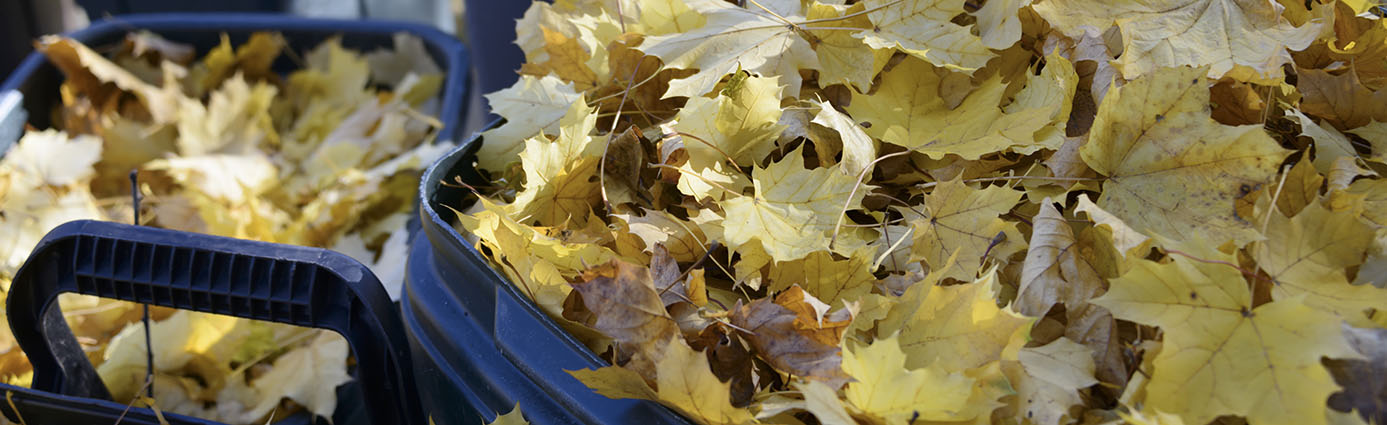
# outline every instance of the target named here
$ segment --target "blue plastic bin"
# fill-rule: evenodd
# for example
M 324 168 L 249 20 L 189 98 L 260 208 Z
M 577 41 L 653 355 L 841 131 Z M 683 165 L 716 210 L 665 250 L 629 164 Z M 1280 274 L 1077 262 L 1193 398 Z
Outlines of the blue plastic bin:
M 0 384 L 9 403 L 0 403 L 0 412 L 15 423 L 112 423 L 161 424 L 157 414 L 149 409 L 131 408 L 109 400 L 109 393 L 69 329 L 57 304 L 57 295 L 70 292 L 176 308 L 332 330 L 345 336 L 356 359 L 352 383 L 338 388 L 340 402 L 334 423 L 397 424 L 426 424 L 426 418 L 420 409 L 399 317 L 379 281 L 364 265 L 342 254 L 323 249 L 266 243 L 115 223 L 81 220 L 65 223 L 46 235 L 14 278 L 7 303 L 9 323 L 17 341 L 34 367 L 33 389 Z M 214 422 L 173 414 L 163 414 L 170 424 L 209 424 Z M 306 423 L 312 420 L 305 412 L 278 423 Z
M 479 180 L 472 164 L 481 141 L 478 135 L 430 167 L 421 180 L 421 213 L 423 237 L 414 239 L 410 252 L 401 307 L 423 405 L 438 424 L 474 424 L 492 420 L 498 412 L 507 412 L 518 402 L 532 424 L 688 424 L 688 420 L 655 402 L 629 399 L 611 399 L 596 393 L 565 371 L 603 367 L 607 363 L 557 325 L 511 283 L 494 271 L 486 259 L 453 228 L 454 214 L 442 205 L 460 209 L 468 191 L 439 184 L 459 176 L 468 181 Z

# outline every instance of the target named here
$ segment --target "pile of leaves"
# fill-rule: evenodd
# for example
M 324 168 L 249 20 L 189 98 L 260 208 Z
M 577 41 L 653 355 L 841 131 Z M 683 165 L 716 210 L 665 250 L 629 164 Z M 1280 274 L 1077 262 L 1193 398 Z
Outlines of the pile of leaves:
M 337 249 L 367 263 L 397 297 L 402 280 L 409 221 L 420 171 L 448 149 L 448 143 L 431 143 L 441 124 L 429 115 L 438 109 L 443 75 L 415 36 L 396 35 L 393 46 L 366 53 L 343 48 L 338 39 L 330 39 L 305 52 L 293 52 L 279 33 L 255 33 L 237 47 L 224 35 L 220 44 L 198 59 L 193 48 L 142 32 L 130 34 L 118 45 L 89 47 L 69 38 L 50 36 L 37 41 L 37 48 L 65 75 L 50 118 L 55 129 L 30 129 L 0 160 L 0 288 L 8 289 L 12 278 L 41 237 L 57 225 L 76 218 L 132 222 L 134 209 L 128 172 L 139 171 L 143 225 L 248 239 Z M 151 328 L 155 378 L 152 390 L 159 409 L 232 423 L 262 423 L 303 408 L 328 417 L 336 406 L 336 386 L 347 381 L 348 344 L 336 333 L 192 312 L 155 309 Z M 140 306 L 112 300 L 66 295 L 61 302 L 71 327 L 116 399 L 124 403 L 145 395 L 146 351 Z M 0 343 L 0 373 L 11 384 L 27 385 L 33 371 L 7 331 Z
M 571 0 L 534 4 L 515 28 L 527 59 L 517 84 L 487 97 L 505 123 L 484 133 L 475 163 L 488 181 L 458 181 L 478 194 L 476 203 L 457 205 L 459 225 L 512 283 L 613 366 L 570 373 L 604 396 L 655 400 L 701 423 L 901 424 L 926 422 L 1065 423 L 1386 423 L 1381 375 L 1387 368 L 1387 178 L 1387 19 L 1362 0 L 1196 0 L 1112 3 L 1090 0 Z

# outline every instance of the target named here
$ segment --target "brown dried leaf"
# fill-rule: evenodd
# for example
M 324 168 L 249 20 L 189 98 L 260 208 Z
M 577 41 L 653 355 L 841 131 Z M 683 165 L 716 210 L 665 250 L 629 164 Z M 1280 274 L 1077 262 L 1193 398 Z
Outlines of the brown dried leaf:
M 584 303 L 595 317 L 592 327 L 615 339 L 619 364 L 623 360 L 630 360 L 626 367 L 636 371 L 650 381 L 654 381 L 654 363 L 664 351 L 665 344 L 671 337 L 679 335 L 679 328 L 666 310 L 655 288 L 650 269 L 615 260 L 604 265 L 588 270 L 585 274 L 593 276 L 583 282 L 571 284 L 581 295 Z
M 825 342 L 826 337 L 836 333 L 840 334 L 849 322 L 840 322 L 841 327 L 830 323 L 824 325 L 837 327 L 837 332 L 832 328 L 820 328 L 811 317 L 806 323 L 802 307 L 798 313 L 783 305 L 781 299 L 760 298 L 735 310 L 731 318 L 732 324 L 748 332 L 744 336 L 753 348 L 776 369 L 788 373 L 826 382 L 835 388 L 840 387 L 850 379 L 841 369 L 841 351 L 836 338 Z M 803 306 L 793 296 L 787 298 L 782 296 L 784 305 Z

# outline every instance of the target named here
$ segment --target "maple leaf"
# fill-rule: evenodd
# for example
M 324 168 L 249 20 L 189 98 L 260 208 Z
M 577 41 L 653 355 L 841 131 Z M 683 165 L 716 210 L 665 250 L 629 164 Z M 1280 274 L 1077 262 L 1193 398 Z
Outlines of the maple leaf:
M 524 418 L 523 413 L 518 403 L 512 409 L 512 410 L 504 414 L 498 414 L 495 419 L 486 425 L 529 425 L 529 422 Z
M 259 151 L 259 145 L 270 138 L 277 138 L 268 112 L 278 91 L 274 86 L 258 82 L 252 87 L 238 74 L 226 80 L 217 90 L 211 92 L 206 107 L 200 100 L 185 98 L 181 99 L 177 110 L 178 150 L 181 155 L 194 156 L 218 153 L 245 154 Z
M 1092 302 L 1107 308 L 1118 318 L 1162 328 L 1165 334 L 1146 392 L 1145 403 L 1150 407 L 1181 416 L 1188 423 L 1204 423 L 1221 415 L 1243 415 L 1252 423 L 1325 423 L 1323 402 L 1336 387 L 1319 360 L 1321 356 L 1336 357 L 1354 356 L 1339 330 L 1338 320 L 1331 314 L 1308 307 L 1298 298 L 1284 298 L 1255 307 L 1244 279 L 1231 256 L 1217 252 L 1205 241 L 1185 245 L 1207 263 L 1180 256 L 1165 264 L 1136 259 L 1129 272 L 1111 281 L 1110 291 Z
M 1014 148 L 1015 151 L 1027 154 L 1033 153 L 1041 148 L 1060 150 L 1064 141 L 1065 132 L 1080 79 L 1072 63 L 1059 54 L 1046 55 L 1044 68 L 1038 74 L 1028 75 L 1026 84 L 1016 95 L 1014 101 L 1003 108 L 1006 114 L 1019 114 L 1031 109 L 1049 110 L 1049 125 L 1037 131 L 1034 136 L 1035 145 Z
M 818 101 L 810 101 L 812 105 L 818 107 L 819 111 L 814 117 L 812 122 L 829 128 L 838 133 L 842 152 L 842 171 L 850 176 L 858 176 L 868 169 L 877 156 L 877 143 L 869 137 L 863 128 L 846 115 L 838 111 L 829 103 Z
M 994 55 L 978 36 L 973 35 L 968 27 L 958 25 L 952 22 L 953 17 L 964 12 L 964 2 L 960 0 L 868 0 L 864 2 L 873 28 L 854 34 L 875 49 L 889 49 L 896 48 L 941 67 L 969 71 L 980 68 Z
M 1351 285 L 1344 270 L 1361 264 L 1372 241 L 1373 233 L 1369 225 L 1358 220 L 1355 214 L 1348 212 L 1333 212 L 1315 203 L 1311 203 L 1292 218 L 1273 211 L 1268 218 L 1266 240 L 1256 242 L 1251 252 L 1258 265 L 1274 279 L 1273 295 L 1277 300 L 1300 297 L 1309 305 L 1336 312 L 1347 317 L 1358 316 L 1365 309 L 1387 305 L 1387 291 L 1370 285 Z
M 817 39 L 812 45 L 819 58 L 821 77 L 821 81 L 832 83 L 843 83 L 855 86 L 860 92 L 870 88 L 873 78 L 886 64 L 893 50 L 889 49 L 874 49 L 845 28 L 855 28 L 869 31 L 872 27 L 872 23 L 864 13 L 867 4 L 863 3 L 846 6 L 814 2 L 809 5 L 805 27 L 807 32 Z M 869 62 L 872 66 L 863 66 Z
M 675 119 L 677 123 L 675 128 L 687 137 L 685 144 L 691 168 L 707 168 L 716 163 L 730 160 L 741 166 L 749 166 L 761 160 L 773 150 L 776 137 L 785 127 L 778 124 L 781 115 L 780 101 L 782 88 L 779 84 L 779 77 L 745 77 L 735 89 L 728 88 L 714 98 L 699 97 L 691 98 Z
M 598 75 L 588 67 L 587 62 L 592 56 L 581 46 L 576 38 L 571 38 L 559 32 L 544 27 L 540 27 L 545 42 L 544 48 L 548 55 L 548 60 L 543 62 L 531 62 L 522 65 L 520 73 L 537 76 L 555 75 L 563 80 L 574 84 L 576 90 L 583 91 L 596 86 L 598 82 Z
M 883 141 L 918 151 L 937 159 L 952 154 L 968 159 L 976 159 L 983 155 L 1004 150 L 1010 147 L 1034 144 L 1033 134 L 1047 124 L 1050 111 L 1040 108 L 1027 108 L 1014 113 L 1004 113 L 999 106 L 1006 88 L 999 76 L 987 79 L 955 108 L 948 107 L 940 92 L 940 79 L 934 67 L 920 59 L 908 58 L 883 75 L 873 95 L 856 95 L 846 109 L 856 120 L 870 123 L 866 133 Z
M 1245 243 L 1255 238 L 1256 231 L 1234 211 L 1234 200 L 1249 193 L 1269 180 L 1286 154 L 1259 126 L 1224 126 L 1213 121 L 1208 114 L 1209 91 L 1203 77 L 1207 71 L 1199 68 L 1173 68 L 1135 80 L 1109 93 L 1100 107 L 1087 143 L 1080 150 L 1083 159 L 1094 170 L 1108 177 L 1097 205 L 1144 234 L 1158 234 L 1178 240 L 1188 240 L 1197 234 L 1212 240 L 1234 240 Z M 1186 185 L 1192 178 L 1209 184 L 1197 186 Z
M 729 402 L 731 394 L 729 384 L 721 381 L 712 373 L 706 356 L 692 349 L 681 339 L 674 339 L 668 343 L 668 348 L 663 357 L 656 360 L 657 379 L 654 390 L 642 380 L 639 374 L 617 366 L 609 366 L 594 370 L 575 370 L 567 372 L 600 394 L 614 398 L 634 398 L 658 401 L 701 423 L 735 425 L 755 422 L 753 416 L 745 409 L 733 407 Z
M 209 51 L 200 63 L 196 65 L 190 70 L 188 80 L 195 82 L 189 93 L 199 96 L 221 86 L 223 82 L 239 72 L 247 79 L 257 81 L 270 78 L 276 74 L 270 68 L 286 44 L 282 34 L 267 32 L 254 32 L 240 47 L 234 47 L 227 36 L 223 34 L 218 45 Z
M 514 282 L 520 285 L 533 300 L 547 311 L 561 313 L 563 299 L 568 295 L 569 287 L 564 274 L 574 275 L 594 264 L 604 264 L 616 257 L 615 253 L 603 247 L 588 243 L 569 243 L 552 237 L 533 227 L 522 224 L 510 218 L 507 208 L 481 198 L 482 210 L 473 214 L 458 214 L 459 228 L 478 237 L 478 242 L 492 248 L 492 260 L 505 265 L 501 270 Z
M 561 119 L 581 97 L 571 83 L 564 83 L 554 76 L 537 77 L 522 75 L 512 87 L 485 95 L 491 109 L 496 114 L 506 119 L 505 123 L 482 133 L 481 137 L 486 141 L 478 151 L 478 168 L 494 171 L 503 170 L 509 163 L 517 160 L 517 156 L 525 147 L 524 140 L 539 134 L 558 134 Z
M 1317 172 L 1310 161 L 1305 161 L 1303 155 L 1301 159 L 1285 173 L 1285 183 L 1274 187 L 1271 193 L 1279 193 L 1276 197 L 1278 210 L 1287 217 L 1294 216 L 1309 204 L 1318 202 L 1320 195 L 1320 189 L 1324 184 L 1325 178 Z
M 683 33 L 646 37 L 638 49 L 648 54 L 661 58 L 668 67 L 699 70 L 695 75 L 671 81 L 665 97 L 693 97 L 709 93 L 722 77 L 739 69 L 768 77 L 779 76 L 786 85 L 786 96 L 798 96 L 801 79 L 798 70 L 802 68 L 815 68 L 819 66 L 817 56 L 805 39 L 782 18 L 792 22 L 803 19 L 801 13 L 782 14 L 779 18 L 764 10 L 743 8 L 717 0 L 688 0 L 686 4 L 707 19 L 705 25 Z
M 827 251 L 814 251 L 801 259 L 787 262 L 778 262 L 772 265 L 766 277 L 770 283 L 769 289 L 773 291 L 781 291 L 789 288 L 793 285 L 800 285 L 807 292 L 832 305 L 839 306 L 845 301 L 853 301 L 870 292 L 876 280 L 870 267 L 869 259 L 865 257 L 865 252 L 859 252 L 846 259 L 836 259 L 832 253 Z
M 1078 391 L 1099 382 L 1094 378 L 1094 362 L 1089 348 L 1065 338 L 1061 338 L 1043 346 L 1021 348 L 1017 354 L 1018 362 L 1002 365 L 1010 383 L 1016 388 L 1018 403 L 1018 420 L 1027 420 L 1033 423 L 1050 425 L 1063 423 L 1068 419 L 1075 419 L 1069 412 L 1070 407 L 1083 403 Z
M 318 416 L 331 417 L 337 403 L 336 387 L 352 380 L 345 367 L 348 353 L 348 342 L 340 335 L 333 332 L 320 332 L 308 345 L 290 350 L 276 359 L 269 371 L 249 383 L 256 390 L 260 400 L 238 416 L 238 422 L 247 422 L 263 417 L 279 406 L 282 398 L 288 398 L 303 406 Z
M 626 222 L 630 232 L 636 234 L 644 244 L 647 251 L 653 252 L 657 245 L 663 246 L 675 260 L 683 262 L 694 262 L 708 251 L 705 247 L 707 238 L 700 227 L 693 223 L 682 220 L 663 211 L 644 209 L 644 215 L 640 216 L 621 214 L 611 214 Z
M 994 295 L 997 277 L 993 269 L 974 282 L 960 285 L 934 286 L 929 283 L 917 283 L 911 286 L 884 320 L 878 323 L 878 333 L 888 335 L 898 330 L 900 347 L 908 356 L 907 367 L 921 367 L 927 365 L 946 371 L 960 371 L 981 366 L 998 359 L 1015 332 L 1024 332 L 1032 321 L 998 307 Z
M 62 36 L 44 36 L 37 42 L 36 49 L 44 54 L 61 70 L 68 80 L 65 84 L 72 84 L 77 92 L 92 95 L 99 101 L 107 101 L 112 94 L 109 90 L 103 90 L 102 84 L 110 83 L 122 90 L 136 95 L 142 102 L 155 122 L 162 123 L 175 123 L 180 104 L 179 100 L 183 97 L 182 90 L 173 77 L 187 73 L 185 69 L 171 63 L 162 66 L 163 74 L 167 76 L 164 86 L 160 87 L 145 81 L 79 42 Z
M 71 138 L 64 132 L 53 130 L 45 130 L 36 132 L 27 132 L 11 147 L 5 152 L 0 164 L 5 174 L 15 176 L 13 180 L 7 182 L 10 186 L 22 185 L 32 188 L 42 185 L 58 187 L 73 185 L 89 181 L 95 174 L 93 167 L 102 156 L 102 140 L 89 135 L 77 135 Z M 20 192 L 20 188 L 12 187 L 0 193 L 11 192 Z
M 1160 72 L 1159 68 L 1181 66 L 1208 67 L 1205 71 L 1210 78 L 1230 77 L 1241 81 L 1266 82 L 1278 80 L 1283 76 L 1281 66 L 1292 61 L 1288 50 L 1302 50 L 1312 43 L 1320 31 L 1320 21 L 1295 27 L 1281 16 L 1282 6 L 1272 1 L 1250 0 L 1177 0 L 1112 4 L 1088 0 L 1044 0 L 1034 5 L 1034 10 L 1053 25 L 1073 37 L 1080 36 L 1086 26 L 1102 30 L 1115 24 L 1122 30 L 1124 51 L 1118 61 L 1118 67 L 1126 79 L 1134 80 L 1141 76 Z
M 668 339 L 679 334 L 679 329 L 666 310 L 649 269 L 620 261 L 615 261 L 595 269 L 598 276 L 584 282 L 571 284 L 582 297 L 583 302 L 595 317 L 594 328 L 615 340 L 620 359 L 630 358 L 627 368 L 639 372 L 649 380 L 653 380 L 655 373 L 655 364 L 665 350 Z
M 1085 212 L 1094 224 L 1106 227 L 1115 248 L 1124 256 L 1132 252 L 1135 248 L 1146 246 L 1150 238 L 1127 225 L 1122 219 L 1106 211 L 1091 201 L 1087 194 L 1081 194 L 1075 207 L 1075 212 Z
M 773 367 L 783 372 L 825 382 L 834 388 L 840 387 L 849 380 L 840 367 L 841 359 L 838 337 L 826 341 L 812 334 L 822 328 L 811 320 L 805 320 L 796 312 L 783 306 L 795 301 L 782 294 L 773 300 L 769 297 L 759 299 L 734 311 L 731 317 L 732 324 L 746 331 L 744 337 Z
M 706 19 L 699 13 L 691 8 L 682 0 L 639 0 L 634 2 L 633 7 L 639 14 L 638 22 L 644 26 L 642 33 L 648 35 L 659 35 L 686 32 L 701 27 L 706 23 Z
M 725 213 L 723 239 L 731 249 L 736 250 L 754 240 L 776 261 L 793 261 L 829 247 L 828 235 L 836 224 L 837 218 L 843 211 L 856 209 L 871 186 L 858 187 L 856 179 L 845 175 L 832 167 L 805 170 L 802 147 L 787 154 L 785 158 L 764 168 L 757 167 L 753 171 L 755 195 L 733 197 L 722 203 Z
M 1387 180 L 1377 179 L 1357 180 L 1350 184 L 1345 192 L 1359 196 L 1363 205 L 1362 218 L 1378 226 L 1387 226 L 1387 189 Z
M 880 422 L 893 425 L 905 424 L 914 419 L 933 420 L 959 420 L 956 414 L 962 409 L 970 394 L 973 380 L 959 373 L 950 373 L 936 366 L 909 368 L 906 355 L 902 350 L 900 340 L 894 336 L 876 340 L 870 344 L 848 343 L 843 353 L 843 370 L 855 379 L 843 389 L 848 402 L 865 414 Z
M 1375 91 L 1362 85 L 1355 73 L 1335 75 L 1323 70 L 1313 69 L 1304 69 L 1298 71 L 1296 88 L 1304 95 L 1299 108 L 1306 113 L 1324 119 L 1339 128 L 1348 129 L 1364 126 L 1373 121 L 1387 122 L 1387 91 Z
M 918 216 L 910 218 L 910 224 L 915 228 L 912 247 L 912 258 L 920 258 L 932 267 L 939 268 L 950 262 L 953 266 L 945 268 L 945 277 L 971 282 L 982 265 L 985 257 L 1003 261 L 1011 254 L 1024 248 L 1024 239 L 1012 224 L 998 218 L 1012 209 L 1020 199 L 1022 193 L 1002 186 L 974 189 L 956 179 L 940 183 L 927 197 L 924 205 L 928 216 Z M 949 261 L 957 249 L 957 261 Z M 1000 233 L 1002 240 L 994 244 Z
M 823 425 L 854 425 L 858 423 L 847 411 L 843 401 L 839 398 L 836 390 L 828 385 L 818 381 L 809 381 L 801 383 L 796 383 L 796 387 L 804 397 L 804 409 L 816 417 Z
M 1069 223 L 1047 199 L 1042 204 L 1039 213 L 1032 219 L 1033 230 L 1021 275 L 1015 306 L 1020 313 L 1035 317 L 1044 316 L 1054 304 L 1064 304 L 1067 308 L 1078 309 L 1105 289 L 1102 277 L 1090 258 L 1083 251 L 1093 251 L 1078 244 Z
M 1313 162 L 1316 170 L 1322 173 L 1327 173 L 1332 168 L 1334 163 L 1339 157 L 1361 158 L 1355 151 L 1350 140 L 1343 134 L 1332 127 L 1322 127 L 1313 120 L 1299 111 L 1290 110 L 1286 112 L 1287 116 L 1295 118 L 1301 125 L 1303 135 L 1311 138 L 1315 145 L 1315 157 Z
M 591 108 L 580 97 L 569 109 L 562 121 L 560 136 L 552 142 L 541 135 L 525 140 L 525 149 L 519 154 L 525 173 L 525 188 L 516 194 L 515 202 L 511 205 L 516 216 L 548 225 L 559 225 L 571 220 L 579 227 L 584 223 L 595 200 L 600 198 L 600 181 L 592 179 L 597 173 L 603 145 L 590 135 L 596 125 L 596 116 Z
M 1032 0 L 1008 0 L 985 3 L 975 14 L 978 21 L 976 25 L 980 33 L 980 37 L 983 45 L 991 49 L 1003 50 L 1021 39 L 1022 23 L 1017 11 L 1031 4 Z

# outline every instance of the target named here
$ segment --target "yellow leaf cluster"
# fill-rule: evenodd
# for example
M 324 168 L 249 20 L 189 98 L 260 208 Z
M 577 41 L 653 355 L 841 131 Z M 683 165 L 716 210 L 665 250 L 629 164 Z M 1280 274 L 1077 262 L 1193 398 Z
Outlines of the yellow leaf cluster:
M 1387 324 L 1387 129 L 1387 86 L 1387 18 L 1371 3 L 1343 1 L 1190 0 L 1117 2 L 1078 0 L 947 0 L 781 1 L 658 0 L 634 2 L 536 2 L 517 29 L 528 62 L 517 85 L 495 94 L 511 121 L 485 133 L 476 163 L 491 176 L 473 186 L 493 188 L 458 206 L 460 221 L 501 271 L 613 365 L 572 374 L 603 395 L 660 401 L 700 423 L 898 424 L 928 422 L 1052 424 L 1124 421 L 1135 423 L 1337 423 L 1383 417 L 1377 394 L 1360 380 L 1381 340 L 1355 339 Z M 634 268 L 619 310 L 574 289 L 612 282 L 611 263 Z M 592 153 L 535 169 L 529 150 L 567 150 L 580 131 Z M 557 183 L 563 208 L 532 209 L 530 191 Z M 649 353 L 697 357 L 677 373 Z
M 394 297 L 399 295 L 409 234 L 407 229 L 420 171 L 450 148 L 432 142 L 441 124 L 435 118 L 443 75 L 417 38 L 403 34 L 394 37 L 394 45 L 371 52 L 353 51 L 333 37 L 295 58 L 303 67 L 282 75 L 271 66 L 289 50 L 282 35 L 267 32 L 252 34 L 244 44 L 234 47 L 228 37 L 200 58 L 193 47 L 142 32 L 130 34 L 122 44 L 100 52 L 67 37 L 44 36 L 35 45 L 65 76 L 55 110 L 30 112 L 53 116 L 54 129 L 30 130 L 0 158 L 0 233 L 7 242 L 0 247 L 0 288 L 5 288 L 41 237 L 60 223 L 81 218 L 125 222 L 141 217 L 139 224 L 234 237 L 337 249 L 371 267 Z M 154 396 L 161 410 L 232 423 L 262 423 L 285 414 L 285 399 L 318 416 L 331 417 L 336 405 L 336 387 L 348 381 L 348 343 L 336 333 L 190 312 L 153 309 Z M 121 403 L 144 395 L 147 350 L 138 305 L 90 297 L 64 296 L 61 301 L 71 327 L 92 357 L 106 385 Z M 7 333 L 0 341 L 0 374 L 6 382 L 23 384 L 31 369 Z M 138 172 L 142 211 L 135 215 L 128 174 Z

